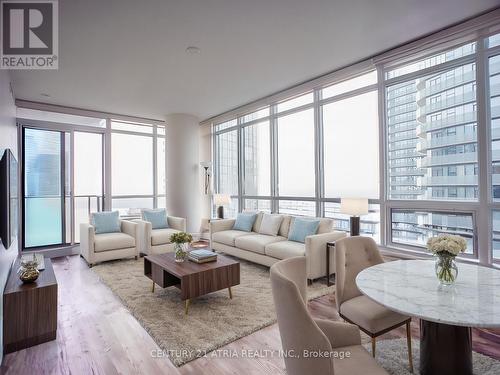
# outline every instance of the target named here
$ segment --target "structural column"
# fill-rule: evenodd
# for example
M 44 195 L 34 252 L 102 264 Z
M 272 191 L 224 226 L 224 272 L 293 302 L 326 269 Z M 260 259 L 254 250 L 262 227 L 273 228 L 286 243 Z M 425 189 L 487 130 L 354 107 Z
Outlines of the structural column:
M 166 124 L 166 136 L 167 142 L 166 155 L 167 177 L 167 210 L 169 215 L 183 217 L 187 219 L 187 231 L 193 233 L 198 233 L 201 224 L 199 165 L 199 121 L 197 117 L 187 114 L 170 114 L 165 116 Z

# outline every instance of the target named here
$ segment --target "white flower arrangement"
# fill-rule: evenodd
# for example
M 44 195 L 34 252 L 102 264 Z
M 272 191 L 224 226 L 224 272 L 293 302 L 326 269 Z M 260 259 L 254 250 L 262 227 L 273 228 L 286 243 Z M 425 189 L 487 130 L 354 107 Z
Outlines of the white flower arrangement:
M 427 249 L 431 252 L 436 255 L 447 255 L 455 257 L 459 254 L 464 252 L 467 248 L 467 242 L 463 237 L 456 235 L 443 234 L 436 237 L 429 238 L 427 242 Z

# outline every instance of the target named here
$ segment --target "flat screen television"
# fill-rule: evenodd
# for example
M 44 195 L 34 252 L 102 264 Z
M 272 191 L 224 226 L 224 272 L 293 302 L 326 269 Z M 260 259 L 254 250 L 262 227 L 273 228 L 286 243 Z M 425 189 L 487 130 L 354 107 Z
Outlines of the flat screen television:
M 0 237 L 5 249 L 8 249 L 17 235 L 18 221 L 18 164 L 16 159 L 10 149 L 6 149 L 0 161 Z

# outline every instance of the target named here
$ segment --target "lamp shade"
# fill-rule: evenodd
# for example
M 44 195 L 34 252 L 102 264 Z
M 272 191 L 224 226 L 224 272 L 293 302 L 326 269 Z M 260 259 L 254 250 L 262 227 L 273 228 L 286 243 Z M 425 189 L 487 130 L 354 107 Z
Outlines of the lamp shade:
M 229 195 L 225 194 L 215 194 L 214 197 L 214 203 L 216 206 L 220 206 L 229 205 L 231 201 L 231 199 Z
M 341 198 L 341 203 L 340 210 L 342 214 L 346 214 L 354 216 L 359 216 L 368 214 L 368 198 Z

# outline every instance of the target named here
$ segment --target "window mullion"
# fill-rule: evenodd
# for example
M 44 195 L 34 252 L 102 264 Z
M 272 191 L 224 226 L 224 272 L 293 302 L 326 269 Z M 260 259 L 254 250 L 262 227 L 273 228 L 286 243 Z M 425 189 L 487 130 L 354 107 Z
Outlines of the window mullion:
M 477 42 L 476 85 L 477 125 L 478 158 L 479 206 L 475 224 L 478 255 L 480 263 L 485 265 L 491 264 L 492 258 L 492 243 L 491 239 L 492 219 L 492 215 L 489 205 L 491 201 L 491 164 L 489 155 L 490 145 L 490 126 L 488 104 L 488 58 L 486 58 L 484 51 L 484 41 Z
M 276 199 L 279 194 L 278 185 L 279 185 L 278 170 L 278 133 L 276 111 L 276 105 L 270 105 L 270 133 L 271 155 L 271 195 L 273 198 L 271 201 L 271 212 L 275 213 L 278 212 L 278 200 Z

